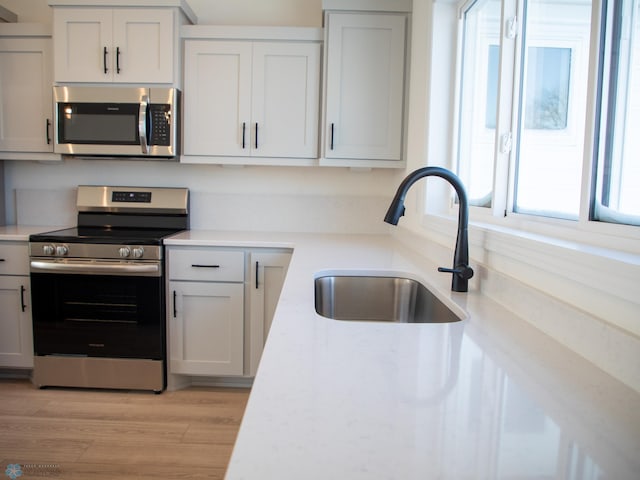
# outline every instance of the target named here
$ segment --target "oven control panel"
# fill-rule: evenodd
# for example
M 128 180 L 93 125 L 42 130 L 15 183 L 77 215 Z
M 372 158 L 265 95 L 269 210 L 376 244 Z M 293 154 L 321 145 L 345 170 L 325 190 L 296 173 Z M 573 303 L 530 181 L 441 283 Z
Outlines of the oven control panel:
M 77 258 L 88 259 L 119 259 L 131 261 L 158 260 L 162 259 L 163 250 L 161 246 L 119 245 L 105 244 L 58 243 L 40 242 L 30 242 L 29 247 L 31 257 Z
M 111 201 L 114 202 L 142 203 L 151 203 L 151 196 L 153 194 L 149 191 L 113 191 Z
M 142 259 L 144 256 L 144 248 L 140 246 L 136 247 L 131 247 L 125 246 L 119 248 L 118 253 L 121 258 L 126 258 L 131 257 L 137 259 Z

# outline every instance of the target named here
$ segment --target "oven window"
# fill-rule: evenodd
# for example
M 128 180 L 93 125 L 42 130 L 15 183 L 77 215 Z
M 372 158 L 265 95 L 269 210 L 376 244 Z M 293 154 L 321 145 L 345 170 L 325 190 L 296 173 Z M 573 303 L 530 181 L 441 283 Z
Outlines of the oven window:
M 58 107 L 59 131 L 59 143 L 84 144 L 100 144 L 135 145 L 139 144 L 138 124 L 139 104 L 101 104 L 85 103 L 65 104 L 59 103 Z
M 164 357 L 165 320 L 164 295 L 164 278 L 158 277 L 82 275 L 31 273 L 34 337 L 34 348 L 37 355 L 54 354 L 159 359 Z
M 98 290 L 85 280 L 84 282 L 74 282 L 72 291 L 63 292 L 60 299 L 61 319 L 66 322 L 90 322 L 136 324 L 140 316 L 142 305 L 138 305 L 139 285 L 135 282 L 113 283 L 106 288 Z

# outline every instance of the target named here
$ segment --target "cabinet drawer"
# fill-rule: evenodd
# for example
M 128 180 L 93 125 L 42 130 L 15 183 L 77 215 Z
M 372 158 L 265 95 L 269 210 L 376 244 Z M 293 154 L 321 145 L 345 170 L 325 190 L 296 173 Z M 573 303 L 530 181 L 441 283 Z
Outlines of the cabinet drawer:
M 222 251 L 203 248 L 195 249 L 169 249 L 169 275 L 172 280 L 216 281 L 223 281 L 240 282 L 244 281 L 244 251 Z
M 0 244 L 0 275 L 29 275 L 29 265 L 28 260 L 29 256 L 27 243 L 23 244 Z

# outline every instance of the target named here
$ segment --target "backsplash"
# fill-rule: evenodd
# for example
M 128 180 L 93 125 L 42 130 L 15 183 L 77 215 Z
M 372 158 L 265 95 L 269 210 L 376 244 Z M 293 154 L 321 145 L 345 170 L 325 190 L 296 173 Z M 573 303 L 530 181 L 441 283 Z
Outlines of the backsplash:
M 56 190 L 38 189 L 17 189 L 13 191 L 14 195 L 14 211 L 13 216 L 17 225 L 33 225 L 70 226 L 76 224 L 76 189 L 60 189 Z
M 328 233 L 369 234 L 386 233 L 389 229 L 382 220 L 390 198 L 374 196 L 349 196 L 246 194 L 224 194 L 190 191 L 190 220 L 192 229 L 236 231 L 291 231 L 309 233 Z M 20 225 L 74 225 L 76 221 L 76 188 L 54 190 L 46 189 L 15 189 L 15 222 Z

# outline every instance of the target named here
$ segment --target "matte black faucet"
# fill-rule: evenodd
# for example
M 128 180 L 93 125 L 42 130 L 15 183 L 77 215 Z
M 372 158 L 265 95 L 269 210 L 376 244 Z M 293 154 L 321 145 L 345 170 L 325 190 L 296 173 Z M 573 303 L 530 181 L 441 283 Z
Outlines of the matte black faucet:
M 468 292 L 468 280 L 473 277 L 473 269 L 469 266 L 468 241 L 468 202 L 465 188 L 461 181 L 452 171 L 439 167 L 423 167 L 409 174 L 401 183 L 383 221 L 393 225 L 397 225 L 400 217 L 404 215 L 405 210 L 404 202 L 407 191 L 419 179 L 429 176 L 438 176 L 448 181 L 454 188 L 457 194 L 459 202 L 458 227 L 453 264 L 453 268 L 438 267 L 438 271 L 452 273 L 452 290 L 456 292 Z

